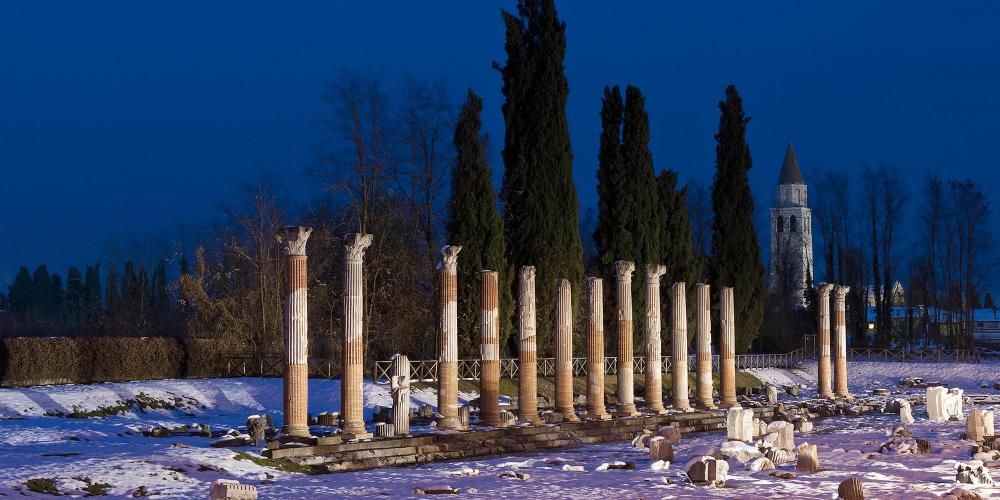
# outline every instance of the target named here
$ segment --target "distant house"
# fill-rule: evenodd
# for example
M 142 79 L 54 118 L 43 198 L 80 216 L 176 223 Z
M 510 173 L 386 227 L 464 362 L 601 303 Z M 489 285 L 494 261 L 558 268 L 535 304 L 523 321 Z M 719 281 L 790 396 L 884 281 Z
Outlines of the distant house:
M 893 285 L 891 295 L 891 304 L 894 306 L 906 306 L 905 291 L 901 283 L 897 280 Z M 866 301 L 868 306 L 875 306 L 875 287 L 871 285 L 866 287 Z
M 952 337 L 958 333 L 972 331 L 973 344 L 977 347 L 992 348 L 1000 348 L 1000 308 L 983 308 L 972 311 L 972 318 L 968 325 L 963 324 L 967 321 L 962 313 L 950 313 L 944 309 L 930 308 L 927 312 L 928 323 L 924 325 L 924 307 L 896 305 L 890 308 L 894 339 L 905 339 L 909 334 L 909 321 L 913 322 L 914 335 L 917 345 L 921 345 L 925 337 L 928 341 L 928 346 L 932 346 L 939 335 L 944 347 L 952 345 Z M 867 310 L 868 331 L 873 334 L 876 324 L 876 314 L 874 305 L 868 305 Z

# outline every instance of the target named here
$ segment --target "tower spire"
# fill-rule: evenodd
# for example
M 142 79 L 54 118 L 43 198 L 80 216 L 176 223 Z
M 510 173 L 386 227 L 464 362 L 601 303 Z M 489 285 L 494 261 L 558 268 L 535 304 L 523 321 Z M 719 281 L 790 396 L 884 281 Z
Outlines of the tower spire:
M 779 185 L 790 184 L 805 184 L 791 141 L 789 141 L 786 151 L 778 183 Z

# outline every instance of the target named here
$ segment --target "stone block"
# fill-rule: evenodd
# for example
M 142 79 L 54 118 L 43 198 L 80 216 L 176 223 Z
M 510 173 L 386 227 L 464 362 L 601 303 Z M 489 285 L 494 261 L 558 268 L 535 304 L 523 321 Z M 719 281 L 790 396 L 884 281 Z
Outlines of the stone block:
M 222 479 L 217 479 L 212 483 L 210 493 L 210 500 L 256 500 L 258 497 L 256 487 L 252 485 L 239 483 L 238 481 Z
M 744 441 L 751 441 L 754 437 L 753 418 L 754 412 L 750 409 L 735 408 L 728 411 L 726 424 L 727 428 L 727 438 L 731 440 Z

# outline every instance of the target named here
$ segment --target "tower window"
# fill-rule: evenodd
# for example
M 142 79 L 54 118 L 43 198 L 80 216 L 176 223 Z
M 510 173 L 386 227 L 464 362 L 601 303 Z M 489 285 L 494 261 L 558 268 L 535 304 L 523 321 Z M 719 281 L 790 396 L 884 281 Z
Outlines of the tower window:
M 777 225 L 776 223 L 778 233 L 782 233 L 784 230 L 784 219 L 780 214 L 777 218 Z
M 796 217 L 793 215 L 789 217 L 789 228 L 790 232 L 797 232 L 797 230 Z

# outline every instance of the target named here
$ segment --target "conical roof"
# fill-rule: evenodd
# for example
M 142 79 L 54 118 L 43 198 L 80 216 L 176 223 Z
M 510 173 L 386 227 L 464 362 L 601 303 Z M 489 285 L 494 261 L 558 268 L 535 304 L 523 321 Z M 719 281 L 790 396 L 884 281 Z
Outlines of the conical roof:
M 779 179 L 779 185 L 790 184 L 805 184 L 804 180 L 795 155 L 791 142 L 789 142 L 786 151 Z

